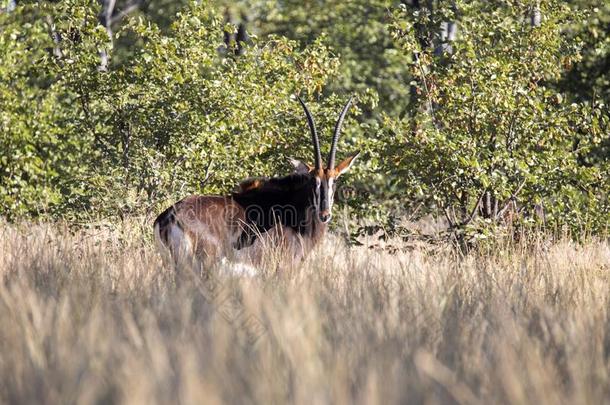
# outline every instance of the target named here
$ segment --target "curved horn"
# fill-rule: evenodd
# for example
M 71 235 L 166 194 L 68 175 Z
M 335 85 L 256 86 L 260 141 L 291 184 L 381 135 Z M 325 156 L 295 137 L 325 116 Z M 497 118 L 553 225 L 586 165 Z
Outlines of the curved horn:
M 334 169 L 335 163 L 335 159 L 337 143 L 343 121 L 353 99 L 353 95 L 347 102 L 343 108 L 337 121 L 335 127 L 332 140 L 331 147 L 328 160 L 328 169 Z
M 315 160 L 315 169 L 317 170 L 321 169 L 322 161 L 318 137 L 314 121 L 312 116 L 308 108 L 301 98 L 298 95 L 297 98 L 302 106 L 305 112 L 310 129 L 311 133 L 314 150 Z

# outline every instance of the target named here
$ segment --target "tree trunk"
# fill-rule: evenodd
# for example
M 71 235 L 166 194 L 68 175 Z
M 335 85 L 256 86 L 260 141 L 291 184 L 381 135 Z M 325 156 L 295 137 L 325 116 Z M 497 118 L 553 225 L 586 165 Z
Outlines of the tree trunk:
M 6 7 L 6 11 L 10 13 L 11 12 L 16 8 L 17 2 L 16 0 L 9 0 L 7 5 Z
M 55 30 L 55 26 L 53 18 L 49 15 L 47 18 L 47 22 L 49 26 L 50 35 L 54 43 L 53 54 L 57 59 L 61 59 L 63 57 L 63 53 L 60 46 L 61 41 L 61 37 L 59 33 Z
M 541 21 L 542 15 L 541 17 L 541 12 L 538 1 L 532 9 L 530 16 L 530 25 L 533 27 L 538 27 L 541 25 Z
M 116 3 L 116 0 L 102 0 L 102 11 L 99 17 L 100 23 L 105 29 L 107 33 L 110 43 L 110 48 L 112 48 L 113 42 L 112 17 Z M 108 61 L 109 63 L 108 50 L 104 47 L 100 52 L 100 62 L 99 71 L 108 71 Z

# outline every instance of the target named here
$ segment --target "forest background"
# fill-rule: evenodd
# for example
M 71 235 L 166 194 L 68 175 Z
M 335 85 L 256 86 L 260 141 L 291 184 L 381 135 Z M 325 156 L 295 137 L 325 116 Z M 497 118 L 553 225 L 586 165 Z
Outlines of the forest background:
M 353 94 L 356 101 L 345 125 L 338 153 L 363 152 L 339 195 L 346 215 L 395 229 L 399 217 L 443 216 L 455 229 L 471 226 L 476 211 L 477 229 L 499 222 L 511 202 L 526 210 L 544 206 L 546 226 L 581 233 L 607 233 L 609 223 L 610 93 L 610 5 L 597 1 L 388 1 L 300 1 L 288 0 L 224 1 L 112 0 L 24 1 L 4 0 L 0 7 L 0 215 L 12 221 L 22 217 L 77 221 L 153 214 L 189 193 L 228 193 L 243 177 L 289 173 L 288 157 L 311 158 L 306 123 L 295 94 L 308 101 L 323 135 L 323 151 L 341 105 Z

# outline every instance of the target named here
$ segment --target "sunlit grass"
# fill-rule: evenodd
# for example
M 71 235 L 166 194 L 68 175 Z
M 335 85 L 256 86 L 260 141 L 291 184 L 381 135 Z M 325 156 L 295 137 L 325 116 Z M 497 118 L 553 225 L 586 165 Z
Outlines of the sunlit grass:
M 610 401 L 610 245 L 594 240 L 579 245 L 565 240 L 547 244 L 521 242 L 515 246 L 462 256 L 448 246 L 400 251 L 395 254 L 345 246 L 340 237 L 331 237 L 299 267 L 274 271 L 275 254 L 256 277 L 227 277 L 233 263 L 225 262 L 203 272 L 196 268 L 165 266 L 150 239 L 150 223 L 134 221 L 120 225 L 73 231 L 63 224 L 0 224 L 0 403 L 81 403 L 104 402 L 149 403 L 286 403 L 419 403 L 600 403 Z

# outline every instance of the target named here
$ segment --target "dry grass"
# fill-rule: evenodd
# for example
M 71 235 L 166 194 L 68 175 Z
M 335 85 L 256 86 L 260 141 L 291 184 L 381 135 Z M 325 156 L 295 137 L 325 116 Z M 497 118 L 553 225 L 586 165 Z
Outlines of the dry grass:
M 542 248 L 524 245 L 460 257 L 449 248 L 426 252 L 425 248 L 394 254 L 345 247 L 338 238 L 330 240 L 299 268 L 276 274 L 269 270 L 254 278 L 221 276 L 219 267 L 204 276 L 188 268 L 177 270 L 164 266 L 149 239 L 149 227 L 133 223 L 112 229 L 71 232 L 60 225 L 0 225 L 0 403 L 286 403 L 576 403 L 610 402 L 610 245 L 593 241 L 580 246 L 566 241 Z

